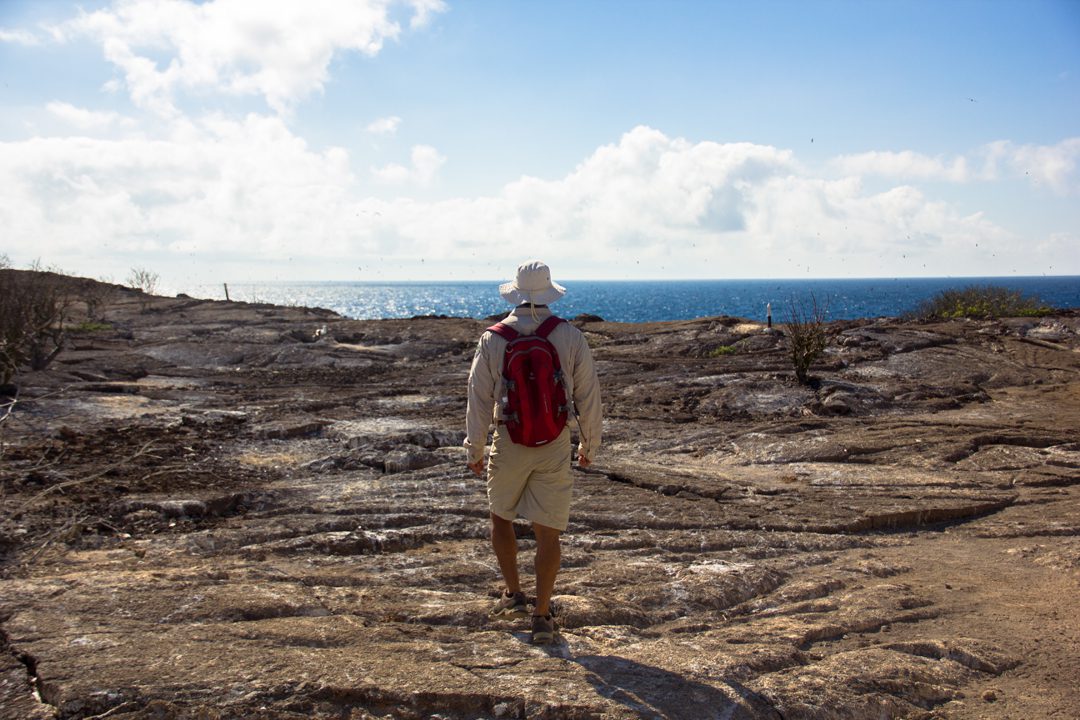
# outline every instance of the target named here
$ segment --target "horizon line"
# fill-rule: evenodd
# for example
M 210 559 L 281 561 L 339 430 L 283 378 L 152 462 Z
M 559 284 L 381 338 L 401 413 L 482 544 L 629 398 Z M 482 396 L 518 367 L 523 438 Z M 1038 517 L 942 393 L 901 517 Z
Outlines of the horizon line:
M 998 280 L 1021 279 L 1057 279 L 1080 278 L 1080 274 L 1043 274 L 1033 275 L 940 275 L 896 276 L 822 277 L 755 277 L 733 278 L 603 278 L 570 277 L 554 280 L 560 284 L 571 282 L 614 283 L 707 282 L 798 282 L 889 281 L 922 280 Z M 403 279 L 388 278 L 384 279 L 345 279 L 251 280 L 229 281 L 238 285 L 261 283 L 268 284 L 340 283 L 362 283 L 366 284 L 397 283 L 419 284 L 432 283 L 504 284 L 508 279 L 465 279 L 449 278 Z M 198 285 L 220 284 L 221 281 L 194 283 Z

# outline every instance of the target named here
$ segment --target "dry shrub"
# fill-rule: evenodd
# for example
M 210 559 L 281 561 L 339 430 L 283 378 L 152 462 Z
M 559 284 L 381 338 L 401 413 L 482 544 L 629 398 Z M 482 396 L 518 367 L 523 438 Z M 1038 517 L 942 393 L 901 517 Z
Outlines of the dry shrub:
M 140 301 L 140 311 L 146 313 L 149 306 L 149 296 L 154 294 L 156 290 L 159 278 L 158 274 L 142 267 L 133 267 L 130 272 L 126 281 L 128 286 L 142 294 Z
M 793 297 L 789 302 L 786 328 L 790 355 L 798 382 L 805 385 L 809 383 L 809 367 L 824 351 L 827 344 L 826 323 L 827 307 L 819 304 L 815 296 L 811 293 L 809 305 Z
M 128 286 L 135 290 L 151 295 L 155 292 L 159 278 L 158 274 L 147 269 L 139 267 L 133 267 L 130 272 L 127 279 Z
M 71 301 L 66 291 L 66 279 L 52 272 L 3 269 L 0 273 L 0 385 L 7 385 L 21 366 L 28 365 L 34 370 L 44 370 L 62 349 L 66 335 L 65 322 Z
M 86 310 L 87 322 L 98 323 L 105 320 L 105 308 L 116 298 L 116 287 L 106 282 L 86 281 L 78 291 L 80 299 L 86 304 Z

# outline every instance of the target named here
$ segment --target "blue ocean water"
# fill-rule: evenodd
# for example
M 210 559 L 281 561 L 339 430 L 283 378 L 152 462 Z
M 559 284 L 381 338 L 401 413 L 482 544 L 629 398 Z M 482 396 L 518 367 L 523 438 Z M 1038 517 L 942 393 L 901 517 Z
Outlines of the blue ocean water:
M 782 323 L 793 300 L 806 305 L 813 299 L 827 310 L 827 317 L 832 320 L 903 315 L 942 290 L 977 285 L 1002 286 L 1038 297 L 1055 308 L 1080 307 L 1080 276 L 1033 277 L 763 280 L 600 281 L 564 281 L 568 293 L 552 307 L 559 315 L 570 318 L 583 313 L 595 314 L 609 321 L 634 322 L 688 319 L 722 314 L 764 321 L 767 303 L 771 303 L 774 320 Z M 509 308 L 497 293 L 498 282 L 395 282 L 389 283 L 333 282 L 229 284 L 232 300 L 327 308 L 354 319 L 401 318 L 434 314 L 464 317 L 483 318 Z M 223 287 L 201 286 L 188 291 L 191 295 L 224 299 Z

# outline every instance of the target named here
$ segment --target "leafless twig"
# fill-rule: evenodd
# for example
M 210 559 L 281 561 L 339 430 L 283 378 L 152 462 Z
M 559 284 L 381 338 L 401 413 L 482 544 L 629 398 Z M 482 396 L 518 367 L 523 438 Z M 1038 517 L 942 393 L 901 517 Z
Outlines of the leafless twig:
M 789 316 L 786 322 L 790 357 L 799 383 L 805 385 L 809 383 L 809 367 L 824 351 L 827 343 L 826 326 L 827 305 L 820 305 L 815 297 L 811 292 L 809 308 L 793 296 L 789 303 Z
M 75 530 L 83 526 L 89 517 L 75 512 L 73 512 L 62 526 L 49 532 L 39 546 L 23 560 L 23 564 L 29 564 L 36 560 L 41 554 L 57 540 L 65 537 L 75 535 Z
M 23 503 L 18 512 L 23 512 L 31 505 L 52 492 L 91 482 L 128 463 L 148 453 L 155 441 L 151 440 L 141 446 L 134 454 L 84 478 L 73 479 L 50 486 Z
M 0 460 L 4 455 L 6 447 L 4 423 L 11 415 L 18 400 L 18 392 L 16 389 L 16 395 L 1 406 L 0 415 Z
M 143 709 L 143 705 L 139 702 L 129 701 L 114 707 L 104 713 L 91 716 L 87 716 L 86 720 L 103 720 L 121 713 Z
M 182 466 L 175 465 L 160 469 L 145 475 L 140 479 L 144 482 L 151 478 L 171 473 L 186 474 L 190 472 Z

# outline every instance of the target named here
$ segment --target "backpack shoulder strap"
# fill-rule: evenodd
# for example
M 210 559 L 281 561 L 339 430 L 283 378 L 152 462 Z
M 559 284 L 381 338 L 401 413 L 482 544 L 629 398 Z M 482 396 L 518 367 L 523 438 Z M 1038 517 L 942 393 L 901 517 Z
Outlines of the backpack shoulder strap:
M 508 341 L 512 341 L 519 337 L 520 333 L 510 326 L 501 322 L 487 328 L 487 330 L 504 338 Z
M 566 320 L 553 315 L 543 321 L 536 331 L 535 334 L 540 337 L 546 339 L 555 328 Z

